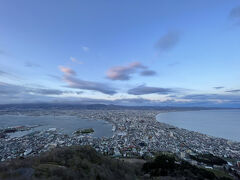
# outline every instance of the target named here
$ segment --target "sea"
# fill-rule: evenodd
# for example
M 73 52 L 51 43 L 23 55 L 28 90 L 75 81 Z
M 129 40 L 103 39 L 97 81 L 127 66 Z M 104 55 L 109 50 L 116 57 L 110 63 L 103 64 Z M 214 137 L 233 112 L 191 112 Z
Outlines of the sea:
M 37 127 L 30 129 L 32 130 L 24 131 L 20 131 L 13 133 L 9 134 L 11 138 L 23 136 L 35 131 L 47 130 L 51 128 L 55 128 L 65 134 L 72 135 L 73 132 L 79 129 L 92 128 L 94 129 L 94 133 L 91 135 L 94 137 L 110 137 L 113 135 L 112 128 L 112 124 L 102 120 L 94 120 L 82 119 L 75 116 L 52 116 L 48 115 L 40 116 L 15 115 L 14 115 L 1 115 L 0 118 L 0 129 L 7 128 L 7 127 L 26 126 L 35 126 Z
M 231 110 L 227 109 L 229 110 L 210 110 L 188 111 L 181 111 L 161 113 L 157 115 L 157 121 L 165 123 L 181 128 L 206 134 L 211 136 L 224 138 L 230 140 L 238 142 L 240 142 L 240 110 Z

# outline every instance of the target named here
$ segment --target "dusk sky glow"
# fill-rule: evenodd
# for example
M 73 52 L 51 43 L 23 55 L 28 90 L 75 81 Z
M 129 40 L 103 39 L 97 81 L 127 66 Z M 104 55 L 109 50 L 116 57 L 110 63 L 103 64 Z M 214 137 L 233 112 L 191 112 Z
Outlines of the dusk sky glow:
M 74 103 L 98 103 L 128 105 L 199 106 L 234 107 L 240 107 L 240 0 L 198 0 L 194 1 L 188 0 L 155 0 L 147 1 L 141 0 L 123 1 L 91 0 L 73 0 L 69 1 L 49 0 L 34 1 L 28 0 L 16 1 L 0 0 L 0 104 L 47 102 Z

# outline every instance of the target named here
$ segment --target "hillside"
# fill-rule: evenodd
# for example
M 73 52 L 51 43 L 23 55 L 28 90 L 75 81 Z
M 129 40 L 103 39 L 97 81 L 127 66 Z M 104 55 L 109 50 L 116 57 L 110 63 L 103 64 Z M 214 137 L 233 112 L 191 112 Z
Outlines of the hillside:
M 55 149 L 50 152 L 43 153 L 38 157 L 25 158 L 16 159 L 6 162 L 0 164 L 0 179 L 7 180 L 25 180 L 32 179 L 36 180 L 41 179 L 47 179 L 51 180 L 64 179 L 72 180 L 79 179 L 102 179 L 106 180 L 117 179 L 157 179 L 160 177 L 166 179 L 182 179 L 186 178 L 191 179 L 230 179 L 228 178 L 218 177 L 212 172 L 191 165 L 184 161 L 179 161 L 175 156 L 163 154 L 158 156 L 153 160 L 151 160 L 143 164 L 135 162 L 133 163 L 128 163 L 124 161 L 111 158 L 100 154 L 90 147 L 86 146 L 74 146 L 72 147 L 67 147 Z

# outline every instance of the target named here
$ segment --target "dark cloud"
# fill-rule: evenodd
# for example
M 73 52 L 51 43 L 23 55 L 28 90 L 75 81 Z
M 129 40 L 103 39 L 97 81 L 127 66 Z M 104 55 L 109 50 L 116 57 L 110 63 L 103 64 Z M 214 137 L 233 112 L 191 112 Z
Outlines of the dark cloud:
M 52 89 L 37 88 L 33 88 L 22 86 L 16 85 L 0 82 L 0 95 L 4 96 L 17 95 L 35 94 L 42 95 L 55 95 L 72 94 L 79 94 L 82 92 L 67 91 Z
M 81 91 L 73 91 L 59 90 L 53 89 L 37 88 L 33 88 L 22 86 L 0 82 L 0 100 L 1 98 L 0 104 L 22 103 L 27 103 L 46 102 L 51 102 L 59 100 L 63 100 L 63 101 L 68 98 L 76 98 L 75 96 L 71 97 L 71 96 L 66 97 L 60 96 L 65 94 L 72 95 L 78 95 L 84 93 Z
M 113 88 L 109 86 L 108 85 L 103 83 L 93 82 L 89 81 L 81 80 L 72 76 L 65 75 L 63 78 L 66 83 L 68 84 L 67 87 L 72 88 L 84 90 L 91 90 L 100 92 L 105 94 L 112 95 L 116 93 L 115 88 Z
M 33 68 L 37 68 L 41 66 L 40 65 L 32 62 L 27 61 L 26 63 L 25 61 L 25 67 Z
M 224 92 L 233 93 L 239 93 L 240 91 L 240 89 L 236 89 L 232 90 L 228 90 Z
M 63 80 L 62 79 L 60 76 L 48 74 L 47 76 L 53 79 L 61 81 L 59 80 Z
M 78 92 L 72 91 L 66 91 L 54 89 L 48 89 L 32 88 L 28 88 L 27 87 L 26 92 L 42 95 L 56 95 L 71 94 L 79 94 L 77 95 L 84 93 L 81 91 L 76 91 Z
M 11 78 L 16 77 L 14 75 L 8 72 L 0 70 L 0 76 L 13 77 Z
M 230 18 L 234 23 L 234 25 L 239 26 L 240 26 L 240 6 L 233 8 L 230 12 L 229 16 Z
M 85 92 L 81 91 L 74 92 L 78 95 L 83 94 Z
M 180 34 L 177 32 L 168 32 L 168 33 L 161 37 L 159 41 L 157 42 L 156 47 L 162 51 L 166 51 L 170 50 L 175 47 L 178 43 L 180 39 Z
M 151 94 L 155 93 L 160 94 L 169 94 L 173 92 L 174 92 L 174 90 L 169 88 L 165 88 L 153 87 L 149 87 L 144 85 L 140 85 L 142 86 L 139 86 L 135 88 L 128 90 L 128 94 L 137 95 Z
M 240 106 L 240 95 L 226 94 L 192 94 L 180 97 L 179 98 L 178 103 L 179 105 L 191 107 L 192 106 L 211 107 L 232 107 L 239 108 Z M 182 101 L 183 100 L 185 101 Z
M 205 101 L 213 100 L 218 101 L 236 101 L 234 100 L 240 101 L 240 97 L 239 95 L 217 94 L 190 94 L 192 95 L 187 95 L 181 98 L 190 100 Z
M 203 100 L 214 99 L 218 99 L 219 97 L 219 95 L 215 94 L 190 94 L 192 95 L 187 95 L 181 98 L 184 98 L 182 99 L 197 100 Z
M 61 95 L 66 93 L 70 93 L 68 91 L 64 91 L 52 89 L 30 89 L 26 91 L 28 91 L 28 92 L 37 94 L 46 95 Z
M 53 89 L 34 89 L 32 92 L 43 95 L 56 95 L 71 94 L 76 94 L 78 95 L 84 93 L 81 91 L 65 91 Z
M 239 18 L 240 20 L 240 6 L 233 8 L 230 12 L 230 17 L 233 18 Z
M 170 97 L 166 100 L 153 100 L 142 98 L 121 98 L 113 100 L 99 99 L 85 98 L 74 96 L 70 96 L 66 97 L 60 95 L 67 94 L 71 95 L 76 94 L 81 94 L 83 91 L 71 91 L 41 88 L 32 88 L 0 82 L 0 104 L 23 103 L 53 102 L 66 103 L 96 104 L 97 103 L 107 104 L 128 105 L 139 105 L 144 106 L 148 105 L 155 106 L 184 106 L 191 107 L 195 106 L 210 107 L 240 107 L 240 95 L 236 94 L 195 94 L 187 95 L 182 97 L 176 96 L 167 96 Z M 139 95 L 143 93 L 148 94 L 151 92 L 163 94 L 167 94 L 175 91 L 170 89 L 162 88 L 145 87 L 140 90 L 135 89 L 134 94 Z M 83 81 L 87 84 L 89 87 L 89 82 Z M 112 93 L 110 91 L 106 93 Z M 103 90 L 100 91 L 106 91 L 105 89 Z M 105 87 L 106 89 L 109 87 Z
M 20 80 L 20 77 L 8 72 L 0 70 L 0 77 L 5 77 L 12 80 Z
M 214 87 L 214 89 L 223 89 L 225 87 L 221 86 L 216 86 L 218 87 Z
M 0 82 L 0 95 L 2 96 L 6 96 L 11 95 L 18 94 L 22 92 L 24 88 L 19 86 L 7 84 L 7 83 Z
M 155 71 L 151 70 L 145 70 L 141 72 L 140 75 L 143 76 L 153 76 L 157 74 Z
M 0 75 L 5 75 L 9 73 L 3 72 L 5 71 L 0 70 Z

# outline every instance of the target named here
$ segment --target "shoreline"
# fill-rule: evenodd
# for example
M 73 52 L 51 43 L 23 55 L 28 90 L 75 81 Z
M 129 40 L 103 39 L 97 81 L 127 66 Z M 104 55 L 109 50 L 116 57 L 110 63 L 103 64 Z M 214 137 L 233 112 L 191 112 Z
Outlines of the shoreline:
M 211 135 L 207 133 L 202 132 L 195 130 L 188 129 L 183 127 L 178 127 L 180 126 L 170 124 L 166 122 L 162 122 L 159 120 L 158 120 L 157 116 L 164 113 L 164 114 L 168 113 L 177 112 L 192 112 L 207 111 L 217 111 L 228 110 L 239 111 L 240 109 L 214 109 L 216 110 L 210 109 L 212 110 L 197 110 L 181 111 L 176 111 L 178 110 L 174 111 L 164 112 L 159 113 L 156 117 L 156 121 L 157 121 L 164 124 L 175 127 L 176 128 L 177 128 L 189 131 L 198 133 L 214 138 L 218 138 L 233 142 L 238 143 L 240 143 L 240 141 L 235 140 L 226 138 L 224 137 L 219 136 L 215 135 Z M 176 119 L 177 121 L 177 116 Z
M 35 156 L 42 152 L 47 151 L 55 147 L 61 147 L 75 145 L 89 145 L 95 148 L 99 152 L 116 157 L 140 157 L 144 155 L 153 156 L 154 152 L 167 151 L 178 154 L 183 153 L 211 153 L 217 156 L 239 160 L 240 158 L 240 143 L 231 141 L 221 138 L 211 137 L 204 134 L 175 127 L 171 125 L 158 122 L 156 116 L 160 113 L 166 112 L 167 111 L 131 110 L 83 110 L 81 111 L 58 111 L 59 115 L 68 114 L 73 114 L 80 118 L 91 119 L 97 119 L 106 121 L 111 123 L 115 126 L 112 137 L 108 138 L 97 138 L 86 135 L 77 136 L 67 136 L 57 131 L 52 131 L 36 132 L 26 136 L 9 140 L 0 139 L 0 161 L 4 161 L 8 159 L 24 156 Z M 45 112 L 42 114 L 51 114 L 51 111 Z

